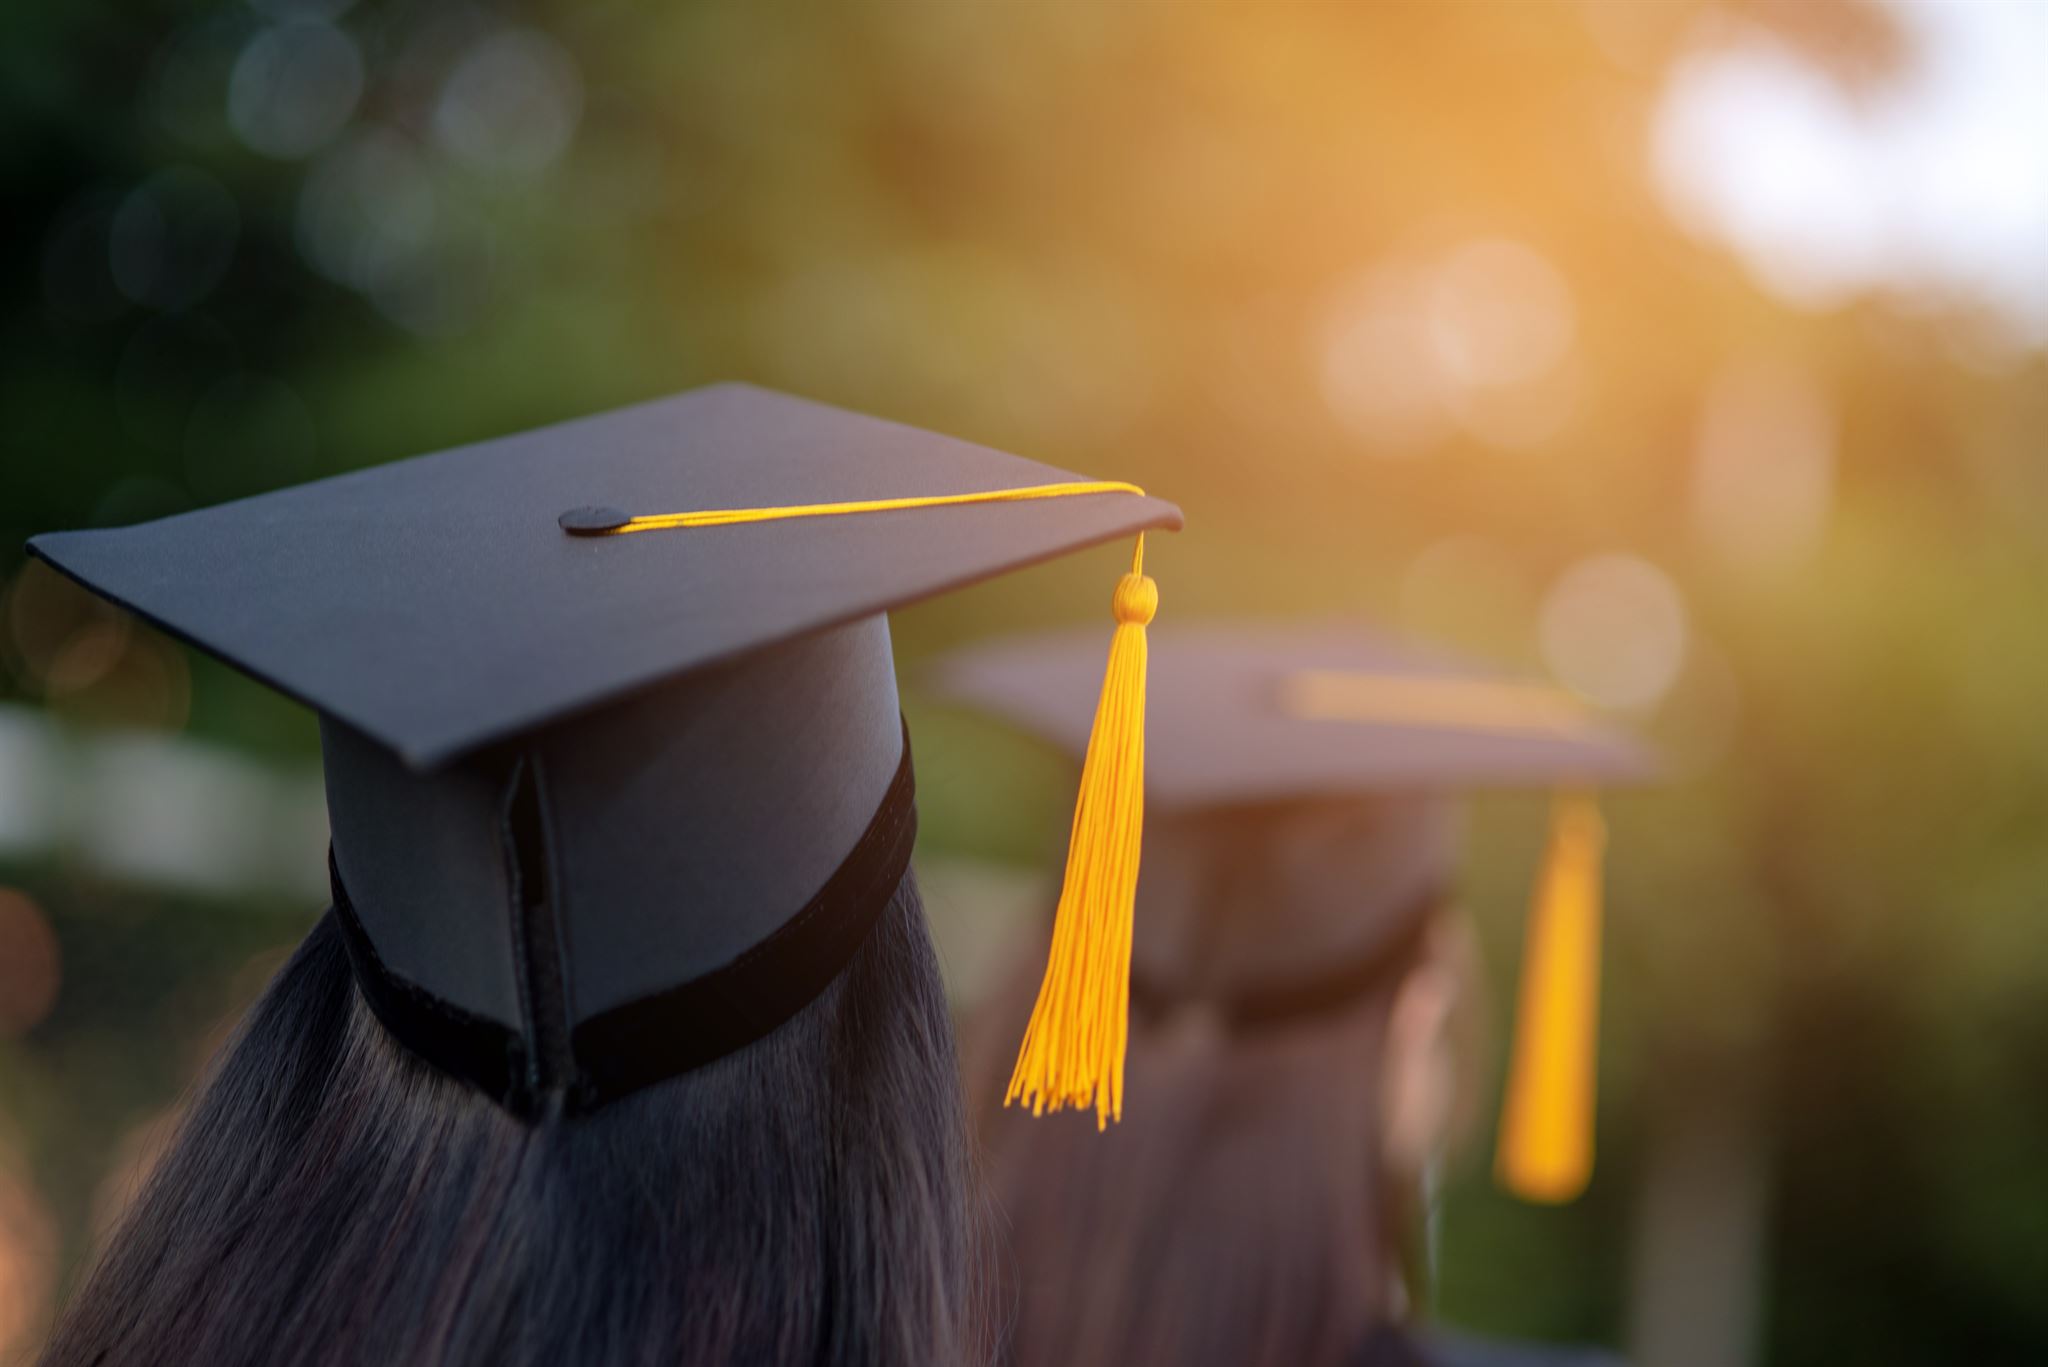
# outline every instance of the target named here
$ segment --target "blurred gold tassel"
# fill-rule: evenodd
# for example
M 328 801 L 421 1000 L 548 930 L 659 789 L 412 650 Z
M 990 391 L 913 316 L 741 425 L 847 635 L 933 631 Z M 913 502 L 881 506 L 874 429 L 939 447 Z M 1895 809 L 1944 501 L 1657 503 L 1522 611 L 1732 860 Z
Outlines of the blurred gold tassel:
M 1606 829 L 1593 798 L 1580 794 L 1562 794 L 1555 800 L 1548 849 L 1531 906 L 1519 991 L 1513 1051 L 1496 1152 L 1495 1180 L 1527 1202 L 1558 1203 L 1575 1198 L 1589 1182 L 1592 1166 L 1601 940 L 1601 863 Z
M 1004 1101 L 1028 1104 L 1034 1114 L 1093 1105 L 1100 1129 L 1120 1118 L 1126 1045 L 1133 908 L 1141 851 L 1147 651 L 1146 627 L 1157 609 L 1157 585 L 1143 574 L 1143 535 L 1139 535 L 1131 572 L 1121 578 L 1112 600 L 1116 627 L 1085 759 L 1047 969 Z

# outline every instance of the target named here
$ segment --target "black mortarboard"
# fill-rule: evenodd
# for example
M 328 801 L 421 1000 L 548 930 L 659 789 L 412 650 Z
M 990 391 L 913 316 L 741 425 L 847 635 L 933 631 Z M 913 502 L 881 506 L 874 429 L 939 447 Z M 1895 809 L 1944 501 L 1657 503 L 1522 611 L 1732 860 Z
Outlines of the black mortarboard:
M 30 549 L 83 584 L 316 709 L 322 718 L 337 909 L 366 1000 L 407 1046 L 526 1114 L 558 1093 L 579 1110 L 727 1053 L 769 1032 L 820 992 L 850 957 L 906 870 L 915 815 L 885 614 L 889 609 L 1113 538 L 1179 526 L 1179 510 L 1128 485 L 1097 482 L 979 446 L 742 385 L 720 385 L 598 416 L 371 469 L 134 527 L 38 536 Z M 1136 568 L 1118 589 L 1117 650 L 1141 654 L 1154 591 Z M 1143 704 L 1138 696 L 1104 697 L 1109 713 Z M 1115 754 L 1127 776 L 1140 756 Z
M 1582 1186 L 1589 1159 L 1590 1062 L 1597 961 L 1599 817 L 1581 791 L 1648 778 L 1653 766 L 1643 749 L 1563 693 L 1349 624 L 1221 624 L 1155 630 L 1149 648 L 1159 676 L 1149 699 L 1148 732 L 1159 744 L 1144 778 L 1152 819 L 1134 929 L 1133 990 L 1142 999 L 1199 998 L 1236 1020 L 1260 1021 L 1317 1011 L 1377 983 L 1446 892 L 1457 855 L 1455 796 L 1484 788 L 1564 789 L 1533 917 L 1501 1169 L 1515 1190 L 1557 1200 Z M 1012 638 L 949 656 L 935 672 L 938 691 L 1079 753 L 1093 667 L 1080 637 L 1055 634 Z

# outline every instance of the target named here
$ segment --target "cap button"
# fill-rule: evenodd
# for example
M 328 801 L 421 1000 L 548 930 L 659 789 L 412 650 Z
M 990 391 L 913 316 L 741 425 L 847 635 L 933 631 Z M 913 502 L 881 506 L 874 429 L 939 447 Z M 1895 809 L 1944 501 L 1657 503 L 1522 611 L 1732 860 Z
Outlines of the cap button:
M 585 506 L 564 511 L 558 519 L 558 525 L 568 534 L 582 536 L 602 535 L 618 530 L 631 521 L 630 515 L 615 508 L 599 506 Z

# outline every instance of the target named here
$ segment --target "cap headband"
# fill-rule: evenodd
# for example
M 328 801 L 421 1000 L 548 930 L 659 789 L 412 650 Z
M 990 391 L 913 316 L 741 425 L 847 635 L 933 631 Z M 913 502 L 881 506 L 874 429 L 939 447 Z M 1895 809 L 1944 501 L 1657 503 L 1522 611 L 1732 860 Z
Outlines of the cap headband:
M 336 918 L 364 999 L 381 1023 L 406 1047 L 438 1068 L 484 1091 L 515 1114 L 532 1119 L 559 1093 L 567 1113 L 587 1112 L 625 1094 L 715 1061 L 769 1034 L 817 997 L 858 950 L 907 872 L 915 834 L 914 780 L 907 730 L 899 766 L 865 831 L 823 887 L 778 929 L 723 967 L 599 1013 L 571 1029 L 564 1076 L 550 1076 L 554 1065 L 518 1031 L 447 1002 L 390 970 L 354 910 L 331 853 L 329 864 Z M 551 980 L 543 965 L 525 963 L 522 995 L 529 1000 L 561 990 L 559 972 Z

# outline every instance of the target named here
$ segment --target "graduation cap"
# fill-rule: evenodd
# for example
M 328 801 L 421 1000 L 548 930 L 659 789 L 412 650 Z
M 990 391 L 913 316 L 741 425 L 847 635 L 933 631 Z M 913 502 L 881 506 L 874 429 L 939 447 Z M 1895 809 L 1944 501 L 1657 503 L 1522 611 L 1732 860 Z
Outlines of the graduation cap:
M 30 550 L 78 582 L 319 711 L 330 814 L 335 909 L 365 1001 L 405 1046 L 521 1114 L 585 1110 L 759 1040 L 820 993 L 857 949 L 907 869 L 914 825 L 910 754 L 897 703 L 887 610 L 1107 540 L 1137 536 L 1137 558 L 1113 598 L 1118 624 L 1073 850 L 1090 924 L 1126 922 L 1135 878 L 1136 810 L 1121 797 L 1141 780 L 1144 634 L 1157 594 L 1142 572 L 1143 530 L 1180 526 L 1179 510 L 1127 484 L 1096 481 L 961 441 L 742 385 L 724 385 L 131 527 L 37 536 Z
M 1533 895 L 1496 1169 L 1502 1183 L 1527 1199 L 1557 1201 L 1576 1195 L 1590 1175 L 1603 828 L 1591 790 L 1650 777 L 1649 755 L 1567 694 L 1347 624 L 1183 626 L 1155 632 L 1149 648 L 1158 672 L 1147 724 L 1160 743 L 1143 780 L 1153 820 L 1134 933 L 1133 992 L 1139 1000 L 1199 999 L 1234 1023 L 1255 1024 L 1321 1012 L 1380 983 L 1446 894 L 1458 851 L 1455 797 L 1474 790 L 1532 788 L 1557 792 L 1545 861 Z M 940 695 L 979 708 L 1078 754 L 1087 744 L 1084 712 L 1092 673 L 1086 641 L 1061 633 L 1010 638 L 948 656 L 934 673 Z

